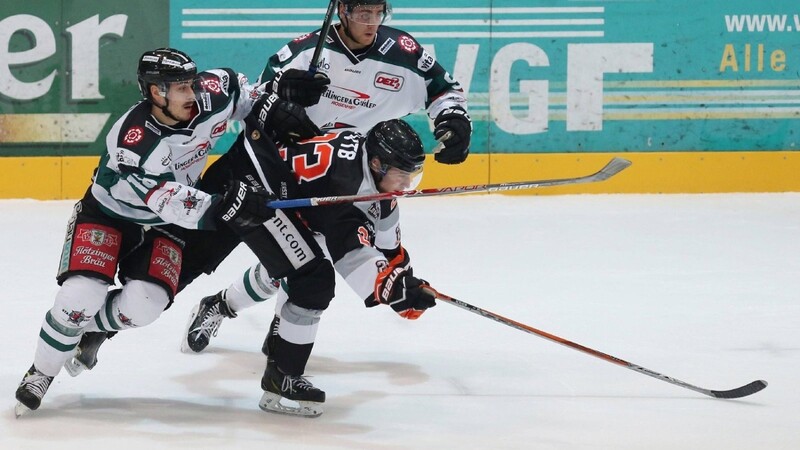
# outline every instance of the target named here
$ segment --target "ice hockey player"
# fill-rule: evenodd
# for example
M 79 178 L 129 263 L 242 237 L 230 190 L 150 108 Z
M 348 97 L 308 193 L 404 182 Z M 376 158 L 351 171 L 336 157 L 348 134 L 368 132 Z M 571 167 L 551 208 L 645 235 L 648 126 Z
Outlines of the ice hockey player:
M 428 308 L 435 305 L 434 296 L 426 287 L 428 283 L 414 276 L 408 252 L 402 247 L 397 200 L 387 200 L 280 211 L 260 228 L 270 231 L 272 239 L 253 240 L 254 231 L 244 240 L 269 271 L 280 274 L 284 284 L 278 295 L 277 315 L 268 342 L 268 361 L 261 383 L 264 392 L 259 405 L 263 410 L 305 416 L 321 415 L 325 393 L 311 384 L 303 375 L 312 350 L 321 316 L 334 296 L 335 269 L 368 307 L 386 303 L 403 318 L 416 319 Z M 277 163 L 264 165 L 271 190 L 289 198 L 367 194 L 412 189 L 421 179 L 425 152 L 418 135 L 405 121 L 394 119 L 378 123 L 364 136 L 351 130 L 333 133 L 273 150 Z M 249 135 L 252 147 L 269 147 L 274 144 L 266 137 Z M 324 237 L 330 259 L 325 258 L 310 230 Z M 279 263 L 274 246 L 281 243 L 293 250 L 282 255 Z
M 195 187 L 211 149 L 226 129 L 228 120 L 241 120 L 255 107 L 264 114 L 264 126 L 287 140 L 312 137 L 320 132 L 301 107 L 273 96 L 264 95 L 243 76 L 228 69 L 215 69 L 198 73 L 195 63 L 183 52 L 168 47 L 145 52 L 138 60 L 137 78 L 143 98 L 114 123 L 106 138 L 106 152 L 102 155 L 87 194 L 76 204 L 68 225 L 57 277 L 60 287 L 52 307 L 46 314 L 40 330 L 33 364 L 24 376 L 16 392 L 16 416 L 38 408 L 53 379 L 65 365 L 72 374 L 96 363 L 96 349 L 110 332 L 145 326 L 155 320 L 171 303 L 177 289 L 184 249 L 183 235 L 186 230 L 224 228 L 227 224 L 262 223 L 275 213 L 264 205 L 272 197 L 267 191 L 234 181 L 224 193 L 211 195 Z M 117 275 L 123 288 L 110 290 Z M 87 347 L 87 353 L 80 354 L 80 347 Z
M 464 93 L 460 86 L 440 64 L 408 33 L 382 24 L 391 17 L 391 5 L 385 0 L 341 0 L 338 11 L 340 23 L 333 26 L 321 54 L 316 78 L 307 71 L 320 35 L 320 30 L 296 38 L 270 57 L 259 79 L 281 97 L 307 107 L 308 116 L 322 128 L 335 130 L 350 129 L 365 133 L 379 122 L 408 115 L 425 107 L 435 126 L 434 137 L 443 140 L 444 148 L 434 156 L 439 163 L 452 164 L 463 162 L 468 155 L 472 129 Z M 194 308 L 180 348 L 185 352 L 202 352 L 218 332 L 223 319 L 235 317 L 240 310 L 262 303 L 276 294 L 278 283 L 276 274 L 271 274 L 259 263 L 250 268 L 228 288 L 205 298 Z

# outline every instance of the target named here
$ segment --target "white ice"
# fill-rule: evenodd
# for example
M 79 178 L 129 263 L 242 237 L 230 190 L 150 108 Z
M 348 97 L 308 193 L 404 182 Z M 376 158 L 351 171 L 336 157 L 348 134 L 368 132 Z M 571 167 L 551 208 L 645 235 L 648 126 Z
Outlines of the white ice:
M 324 317 L 306 374 L 328 394 L 324 415 L 312 420 L 266 413 L 257 408 L 264 359 L 259 350 L 275 302 L 254 307 L 225 322 L 205 354 L 180 354 L 179 341 L 190 309 L 202 296 L 216 293 L 255 260 L 245 246 L 238 249 L 212 276 L 203 277 L 177 297 L 176 304 L 151 326 L 121 333 L 100 350 L 98 367 L 73 379 L 61 371 L 38 410 L 15 420 L 13 412 L 15 387 L 31 363 L 41 322 L 57 291 L 54 276 L 72 201 L 0 200 L 2 311 L 0 342 L 5 343 L 0 371 L 0 449 L 253 449 L 800 449 L 800 194 L 730 194 L 726 195 L 597 195 L 508 197 L 499 195 L 402 199 L 404 238 L 417 274 L 445 294 L 545 331 L 700 387 L 726 390 L 761 378 L 771 383 L 764 391 L 740 400 L 717 400 L 638 373 L 442 303 L 415 322 L 400 319 L 387 307 L 367 309 L 341 281 L 336 298 Z

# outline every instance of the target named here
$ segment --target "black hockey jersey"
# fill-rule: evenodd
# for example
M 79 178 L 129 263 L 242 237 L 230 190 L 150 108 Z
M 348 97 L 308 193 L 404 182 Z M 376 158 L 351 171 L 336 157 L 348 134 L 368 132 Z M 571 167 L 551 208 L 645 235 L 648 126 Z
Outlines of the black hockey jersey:
M 324 236 L 327 249 L 337 271 L 363 300 L 372 295 L 376 278 L 381 268 L 387 267 L 386 253 L 399 248 L 401 239 L 397 200 L 381 201 L 303 208 L 297 210 L 312 230 Z M 368 166 L 368 159 L 363 146 L 363 136 L 350 130 L 337 133 L 331 133 L 288 147 L 282 147 L 277 150 L 284 163 L 284 167 L 266 167 L 266 177 L 273 191 L 279 193 L 281 197 L 297 198 L 378 193 L 378 189 Z

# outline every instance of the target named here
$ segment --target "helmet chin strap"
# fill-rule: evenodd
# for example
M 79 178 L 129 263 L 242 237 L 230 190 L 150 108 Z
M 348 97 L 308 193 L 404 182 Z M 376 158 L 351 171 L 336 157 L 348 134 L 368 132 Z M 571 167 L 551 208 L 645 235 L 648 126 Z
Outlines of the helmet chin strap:
M 180 122 L 181 120 L 173 115 L 168 109 L 169 105 L 169 101 L 167 97 L 167 92 L 159 92 L 159 93 L 162 97 L 164 100 L 164 105 L 159 107 L 164 115 L 169 118 L 177 122 Z
M 345 11 L 345 14 L 343 18 L 341 18 L 341 22 L 344 33 L 348 38 L 354 42 L 358 43 L 358 42 L 354 36 L 353 36 L 349 30 L 349 17 L 348 19 Z M 346 22 L 345 24 L 345 17 L 346 19 L 347 24 Z

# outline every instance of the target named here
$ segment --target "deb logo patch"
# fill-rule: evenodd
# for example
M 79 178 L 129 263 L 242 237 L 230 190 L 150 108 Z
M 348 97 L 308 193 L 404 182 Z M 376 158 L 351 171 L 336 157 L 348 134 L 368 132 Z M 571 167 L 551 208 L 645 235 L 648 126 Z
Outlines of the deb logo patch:
M 378 88 L 390 91 L 396 92 L 401 90 L 404 83 L 404 78 L 401 76 L 391 74 L 383 72 L 378 72 L 374 80 L 374 86 Z

